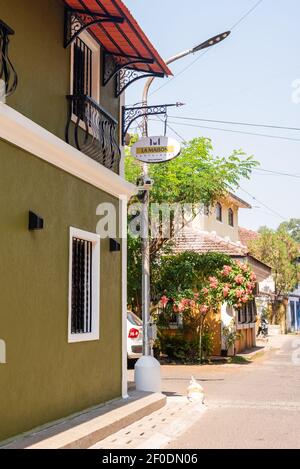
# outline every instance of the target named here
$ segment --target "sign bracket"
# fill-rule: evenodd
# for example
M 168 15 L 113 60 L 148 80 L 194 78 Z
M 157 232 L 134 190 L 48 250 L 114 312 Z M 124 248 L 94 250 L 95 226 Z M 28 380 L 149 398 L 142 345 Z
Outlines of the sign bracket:
M 162 115 L 167 116 L 167 109 L 170 107 L 179 107 L 183 105 L 183 103 L 178 102 L 173 104 L 168 104 L 148 106 L 144 105 L 139 107 L 132 107 L 122 106 L 122 145 L 125 145 L 125 141 L 127 133 L 130 127 L 134 121 L 142 117 L 144 118 L 149 116 L 158 115 Z

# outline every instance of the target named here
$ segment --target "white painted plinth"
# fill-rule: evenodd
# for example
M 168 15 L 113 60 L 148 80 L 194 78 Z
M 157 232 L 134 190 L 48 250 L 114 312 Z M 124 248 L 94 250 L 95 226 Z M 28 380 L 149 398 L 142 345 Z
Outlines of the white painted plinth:
M 152 392 L 161 392 L 161 374 L 160 365 L 158 361 L 154 357 L 150 356 L 142 356 L 137 362 L 135 366 L 135 382 L 137 391 Z

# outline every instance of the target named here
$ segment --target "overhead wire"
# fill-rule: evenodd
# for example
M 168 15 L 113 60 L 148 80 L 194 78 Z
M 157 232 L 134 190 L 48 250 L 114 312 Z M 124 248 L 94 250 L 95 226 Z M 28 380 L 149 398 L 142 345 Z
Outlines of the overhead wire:
M 220 131 L 225 132 L 242 134 L 256 136 L 264 137 L 269 138 L 285 140 L 289 141 L 300 142 L 300 139 L 291 137 L 288 137 L 276 135 L 261 133 L 250 132 L 232 129 L 219 128 L 219 127 L 206 126 L 197 124 L 192 124 L 170 121 L 174 125 L 179 125 L 189 127 L 198 128 L 202 128 L 210 130 Z
M 258 199 L 249 192 L 244 189 L 241 187 L 239 187 L 240 190 L 245 193 L 250 197 L 261 205 L 263 206 L 272 213 L 283 220 L 287 220 L 286 217 L 285 217 L 278 212 L 273 209 L 263 202 Z
M 151 96 L 169 84 L 174 80 L 180 76 L 193 66 L 193 65 L 206 55 L 213 48 L 209 48 L 205 50 L 199 56 L 181 70 L 174 76 L 160 86 L 154 90 L 150 94 L 149 96 Z M 232 31 L 249 16 L 252 12 L 258 8 L 258 6 L 265 0 L 258 0 L 246 13 L 242 15 L 240 19 L 233 24 L 230 29 Z
M 196 121 L 226 124 L 244 126 L 258 127 L 274 129 L 286 130 L 295 131 L 300 131 L 300 127 L 294 127 L 282 126 L 270 124 L 253 123 L 243 122 L 233 121 L 217 120 L 201 118 L 188 117 L 182 116 L 169 116 L 170 118 L 179 120 L 190 121 Z

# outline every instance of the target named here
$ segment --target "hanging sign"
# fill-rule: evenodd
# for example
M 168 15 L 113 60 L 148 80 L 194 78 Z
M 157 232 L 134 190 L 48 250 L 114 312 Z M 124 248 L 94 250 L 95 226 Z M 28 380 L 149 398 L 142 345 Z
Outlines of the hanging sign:
M 174 139 L 168 137 L 162 136 L 158 136 L 156 137 L 145 137 L 136 142 L 132 147 L 131 150 L 132 155 L 137 159 L 142 162 L 149 163 L 163 163 L 171 160 L 175 158 L 180 155 L 181 149 L 181 144 Z

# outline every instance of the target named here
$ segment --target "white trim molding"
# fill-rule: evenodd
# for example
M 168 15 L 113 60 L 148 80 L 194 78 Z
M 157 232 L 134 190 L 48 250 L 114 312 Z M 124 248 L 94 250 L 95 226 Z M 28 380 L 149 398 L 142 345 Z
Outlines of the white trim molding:
M 122 396 L 124 399 L 128 398 L 128 386 L 127 363 L 127 341 L 128 337 L 127 326 L 127 202 L 125 198 L 120 200 L 120 204 L 119 221 L 120 231 L 119 235 L 121 240 L 122 246 L 121 252 L 122 272 L 122 280 L 121 278 L 122 286 Z
M 0 103 L 0 138 L 28 152 L 82 180 L 118 198 L 123 197 L 129 198 L 136 193 L 137 189 L 134 185 L 124 180 L 124 179 L 82 153 L 53 134 L 4 103 Z
M 69 296 L 68 319 L 68 343 L 74 343 L 99 340 L 100 338 L 100 236 L 96 234 L 84 231 L 76 228 L 70 227 L 69 258 Z M 91 301 L 88 302 L 91 304 L 91 332 L 72 333 L 72 290 L 73 280 L 72 276 L 73 268 L 73 239 L 75 238 L 92 243 L 91 270 L 90 280 L 91 296 Z

